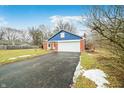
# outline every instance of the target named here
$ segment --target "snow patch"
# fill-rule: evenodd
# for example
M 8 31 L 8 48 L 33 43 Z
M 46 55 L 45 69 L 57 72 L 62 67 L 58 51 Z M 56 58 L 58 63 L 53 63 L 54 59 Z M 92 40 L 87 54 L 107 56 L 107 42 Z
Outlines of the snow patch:
M 13 60 L 18 58 L 14 57 L 12 58 L 7 59 L 9 60 Z
M 91 69 L 87 70 L 83 69 L 83 67 L 81 65 L 80 60 L 79 62 L 74 73 L 73 80 L 73 84 L 76 83 L 77 79 L 81 74 L 83 78 L 83 76 L 84 76 L 90 80 L 94 82 L 95 82 L 95 83 L 97 86 L 97 88 L 101 88 L 99 87 L 103 88 L 108 87 L 104 84 L 110 84 L 106 79 L 107 76 L 102 70 L 98 69 Z M 73 85 L 70 86 L 73 88 Z M 81 56 L 80 59 L 81 61 Z
M 92 54 L 88 53 L 89 56 L 92 56 Z
M 106 75 L 102 70 L 98 69 L 90 69 L 92 70 L 88 70 L 84 71 L 83 75 L 81 76 L 84 76 L 92 81 L 94 81 L 98 88 L 99 87 L 107 87 L 103 84 L 109 84 L 109 82 L 104 78 L 108 77 Z
M 76 81 L 79 75 L 81 75 L 82 72 L 83 74 L 84 69 L 81 68 L 83 67 L 79 64 L 81 63 L 79 62 L 74 73 L 73 80 L 74 83 L 76 83 Z
M 12 58 L 7 59 L 9 60 L 13 60 L 18 58 L 22 58 L 32 56 L 30 55 L 23 55 L 21 56 L 14 57 Z
M 17 56 L 20 58 L 24 57 L 28 57 L 32 55 L 24 55 L 22 56 Z

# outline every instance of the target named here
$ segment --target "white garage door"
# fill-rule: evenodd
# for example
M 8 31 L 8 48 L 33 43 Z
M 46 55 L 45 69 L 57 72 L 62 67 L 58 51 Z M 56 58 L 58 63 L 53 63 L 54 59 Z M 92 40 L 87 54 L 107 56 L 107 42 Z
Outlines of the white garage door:
M 67 42 L 58 42 L 58 51 L 67 52 L 80 52 L 80 41 L 71 42 L 73 41 L 69 42 L 71 41 Z

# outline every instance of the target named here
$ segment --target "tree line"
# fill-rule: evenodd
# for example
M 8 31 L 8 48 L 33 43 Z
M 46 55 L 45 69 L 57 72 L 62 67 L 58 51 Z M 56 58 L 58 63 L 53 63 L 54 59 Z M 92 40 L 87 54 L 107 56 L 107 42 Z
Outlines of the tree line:
M 56 26 L 52 30 L 50 26 L 43 25 L 35 26 L 31 27 L 26 30 L 19 30 L 14 28 L 8 27 L 0 27 L 0 45 L 17 45 L 28 44 L 33 45 L 40 46 L 42 45 L 44 40 L 46 40 L 52 36 L 54 34 L 61 30 L 65 30 L 70 32 L 75 33 L 75 28 L 73 24 L 68 22 L 64 22 L 63 20 L 58 20 Z

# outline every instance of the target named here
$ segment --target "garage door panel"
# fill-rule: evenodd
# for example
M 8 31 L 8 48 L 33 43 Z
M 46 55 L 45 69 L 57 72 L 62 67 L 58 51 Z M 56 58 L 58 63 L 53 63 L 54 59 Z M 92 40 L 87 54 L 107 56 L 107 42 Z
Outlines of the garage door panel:
M 69 52 L 80 52 L 80 42 L 79 41 L 77 42 L 59 42 L 58 45 L 58 51 Z

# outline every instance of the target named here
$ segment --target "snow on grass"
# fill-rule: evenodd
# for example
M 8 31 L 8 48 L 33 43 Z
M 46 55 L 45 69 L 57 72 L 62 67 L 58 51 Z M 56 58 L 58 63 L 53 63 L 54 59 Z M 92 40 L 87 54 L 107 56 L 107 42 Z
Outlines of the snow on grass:
M 109 82 L 104 78 L 108 77 L 106 75 L 102 70 L 98 69 L 92 69 L 88 70 L 85 70 L 82 76 L 84 76 L 89 79 L 93 81 L 94 81 L 98 88 L 99 87 L 107 87 L 103 84 L 109 84 Z
M 23 55 L 21 56 L 17 56 L 20 58 L 28 57 L 32 55 Z
M 7 59 L 10 60 L 14 60 L 18 58 L 23 58 L 31 56 L 32 55 L 23 55 L 21 56 L 14 57 Z
M 83 74 L 84 68 L 83 70 L 81 65 L 80 64 L 80 60 L 79 62 L 74 73 L 73 80 L 74 83 L 76 83 L 76 81 L 79 75 L 81 75 L 82 72 Z
M 92 56 L 92 54 L 88 53 L 89 56 Z
M 105 79 L 107 76 L 102 70 L 98 69 L 94 69 L 84 70 L 80 63 L 81 62 L 79 62 L 74 73 L 73 79 L 73 83 L 76 83 L 77 79 L 80 75 L 84 76 L 90 80 L 94 82 L 95 82 L 95 83 L 97 86 L 98 87 L 104 88 L 108 86 L 105 86 L 105 84 L 109 84 L 109 82 Z
M 80 67 L 81 69 L 80 65 L 80 61 L 79 64 L 78 64 L 74 73 L 73 81 L 75 84 L 76 80 L 81 73 Z
M 9 60 L 13 60 L 18 58 L 14 57 L 12 58 L 7 59 Z

